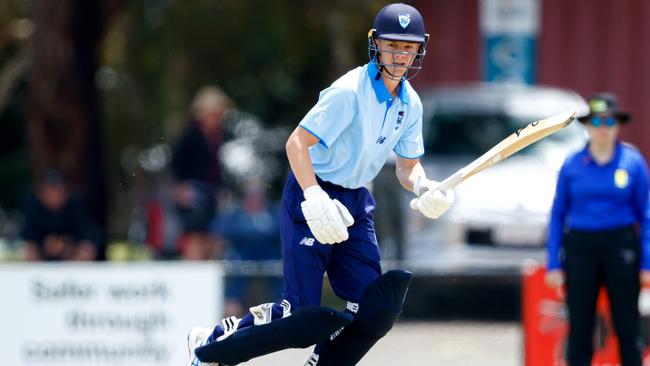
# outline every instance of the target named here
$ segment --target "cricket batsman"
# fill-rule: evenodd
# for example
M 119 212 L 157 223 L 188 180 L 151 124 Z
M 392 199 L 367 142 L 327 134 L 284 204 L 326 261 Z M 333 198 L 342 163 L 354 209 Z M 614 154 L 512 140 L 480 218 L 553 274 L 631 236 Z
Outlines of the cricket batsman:
M 419 196 L 414 207 L 428 218 L 437 219 L 454 203 L 453 191 L 437 190 L 438 183 L 428 179 L 419 161 L 424 152 L 422 133 L 422 103 L 409 81 L 421 68 L 428 39 L 421 14 L 411 6 L 397 2 L 380 10 L 368 35 L 369 62 L 348 72 L 320 93 L 318 101 L 288 138 L 286 150 L 291 169 L 282 193 L 280 221 L 283 250 L 284 293 L 281 301 L 254 306 L 244 318 L 228 317 L 214 328 L 193 327 L 188 336 L 189 366 L 210 365 L 234 365 L 264 354 L 287 348 L 316 346 L 304 365 L 354 365 L 390 330 L 401 310 L 411 276 L 409 272 L 397 270 L 382 274 L 373 218 L 375 202 L 366 185 L 374 179 L 392 151 L 397 155 L 396 174 L 401 186 Z M 346 311 L 338 311 L 320 306 L 323 280 L 325 271 L 335 294 L 347 302 Z

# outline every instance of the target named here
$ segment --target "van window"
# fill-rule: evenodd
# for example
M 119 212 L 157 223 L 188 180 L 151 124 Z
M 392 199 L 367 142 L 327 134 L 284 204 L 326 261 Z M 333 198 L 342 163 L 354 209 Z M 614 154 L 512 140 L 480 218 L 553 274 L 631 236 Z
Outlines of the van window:
M 509 135 L 532 121 L 525 121 L 502 115 L 450 113 L 441 113 L 434 115 L 429 124 L 425 124 L 424 135 L 425 150 L 427 155 L 446 156 L 480 156 Z M 546 146 L 564 142 L 576 138 L 576 128 L 568 128 L 544 139 L 522 150 L 517 154 L 528 154 L 532 151 L 542 149 Z

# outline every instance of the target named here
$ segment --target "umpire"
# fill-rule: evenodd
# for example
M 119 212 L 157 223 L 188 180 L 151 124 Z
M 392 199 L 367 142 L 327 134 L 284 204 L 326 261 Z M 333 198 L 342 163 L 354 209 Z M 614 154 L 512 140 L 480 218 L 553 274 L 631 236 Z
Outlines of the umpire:
M 639 336 L 640 319 L 638 300 L 641 283 L 650 285 L 650 216 L 648 212 L 648 170 L 646 162 L 637 149 L 619 140 L 619 129 L 630 121 L 630 114 L 618 108 L 616 97 L 609 93 L 600 93 L 589 99 L 590 114 L 579 119 L 588 132 L 589 140 L 584 149 L 568 157 L 560 170 L 551 214 L 547 246 L 548 256 L 546 283 L 552 287 L 558 287 L 566 280 L 566 298 L 569 314 L 569 332 L 567 361 L 570 366 L 590 366 L 593 353 L 593 336 L 596 302 L 600 286 L 604 284 L 608 293 L 614 326 L 620 345 L 619 349 L 623 366 L 641 366 L 642 343 Z

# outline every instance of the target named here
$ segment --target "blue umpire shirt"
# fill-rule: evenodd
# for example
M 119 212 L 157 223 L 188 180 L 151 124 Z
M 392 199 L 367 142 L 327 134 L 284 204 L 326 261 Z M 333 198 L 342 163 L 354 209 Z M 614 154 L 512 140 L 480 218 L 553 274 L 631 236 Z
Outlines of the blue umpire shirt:
M 645 160 L 636 148 L 617 141 L 612 161 L 600 166 L 595 162 L 588 151 L 588 145 L 582 150 L 568 157 L 560 170 L 550 219 L 547 248 L 548 252 L 548 270 L 561 268 L 560 251 L 564 228 L 585 231 L 598 231 L 639 224 L 641 240 L 641 269 L 650 269 L 650 229 L 648 169 Z
M 386 88 L 375 63 L 371 62 L 348 72 L 320 93 L 318 102 L 306 115 L 299 125 L 319 139 L 319 143 L 310 147 L 309 152 L 316 175 L 323 180 L 343 187 L 352 189 L 364 186 L 376 176 L 392 151 L 401 157 L 413 159 L 420 157 L 424 152 L 422 137 L 422 105 L 419 97 L 407 80 L 403 79 L 399 85 L 398 98 L 393 98 Z

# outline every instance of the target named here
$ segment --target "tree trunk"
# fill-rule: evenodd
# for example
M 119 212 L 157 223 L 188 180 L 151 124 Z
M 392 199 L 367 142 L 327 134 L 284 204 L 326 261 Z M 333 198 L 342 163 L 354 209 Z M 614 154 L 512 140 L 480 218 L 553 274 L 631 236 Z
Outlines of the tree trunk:
M 99 64 L 98 53 L 106 26 L 112 16 L 116 14 L 124 1 L 57 0 L 53 1 L 42 0 L 34 3 L 34 18 L 35 30 L 32 41 L 33 59 L 28 91 L 27 114 L 28 135 L 34 178 L 38 179 L 47 168 L 60 169 L 72 185 L 85 199 L 92 219 L 100 226 L 106 227 L 106 191 L 98 93 L 95 84 L 95 75 Z

